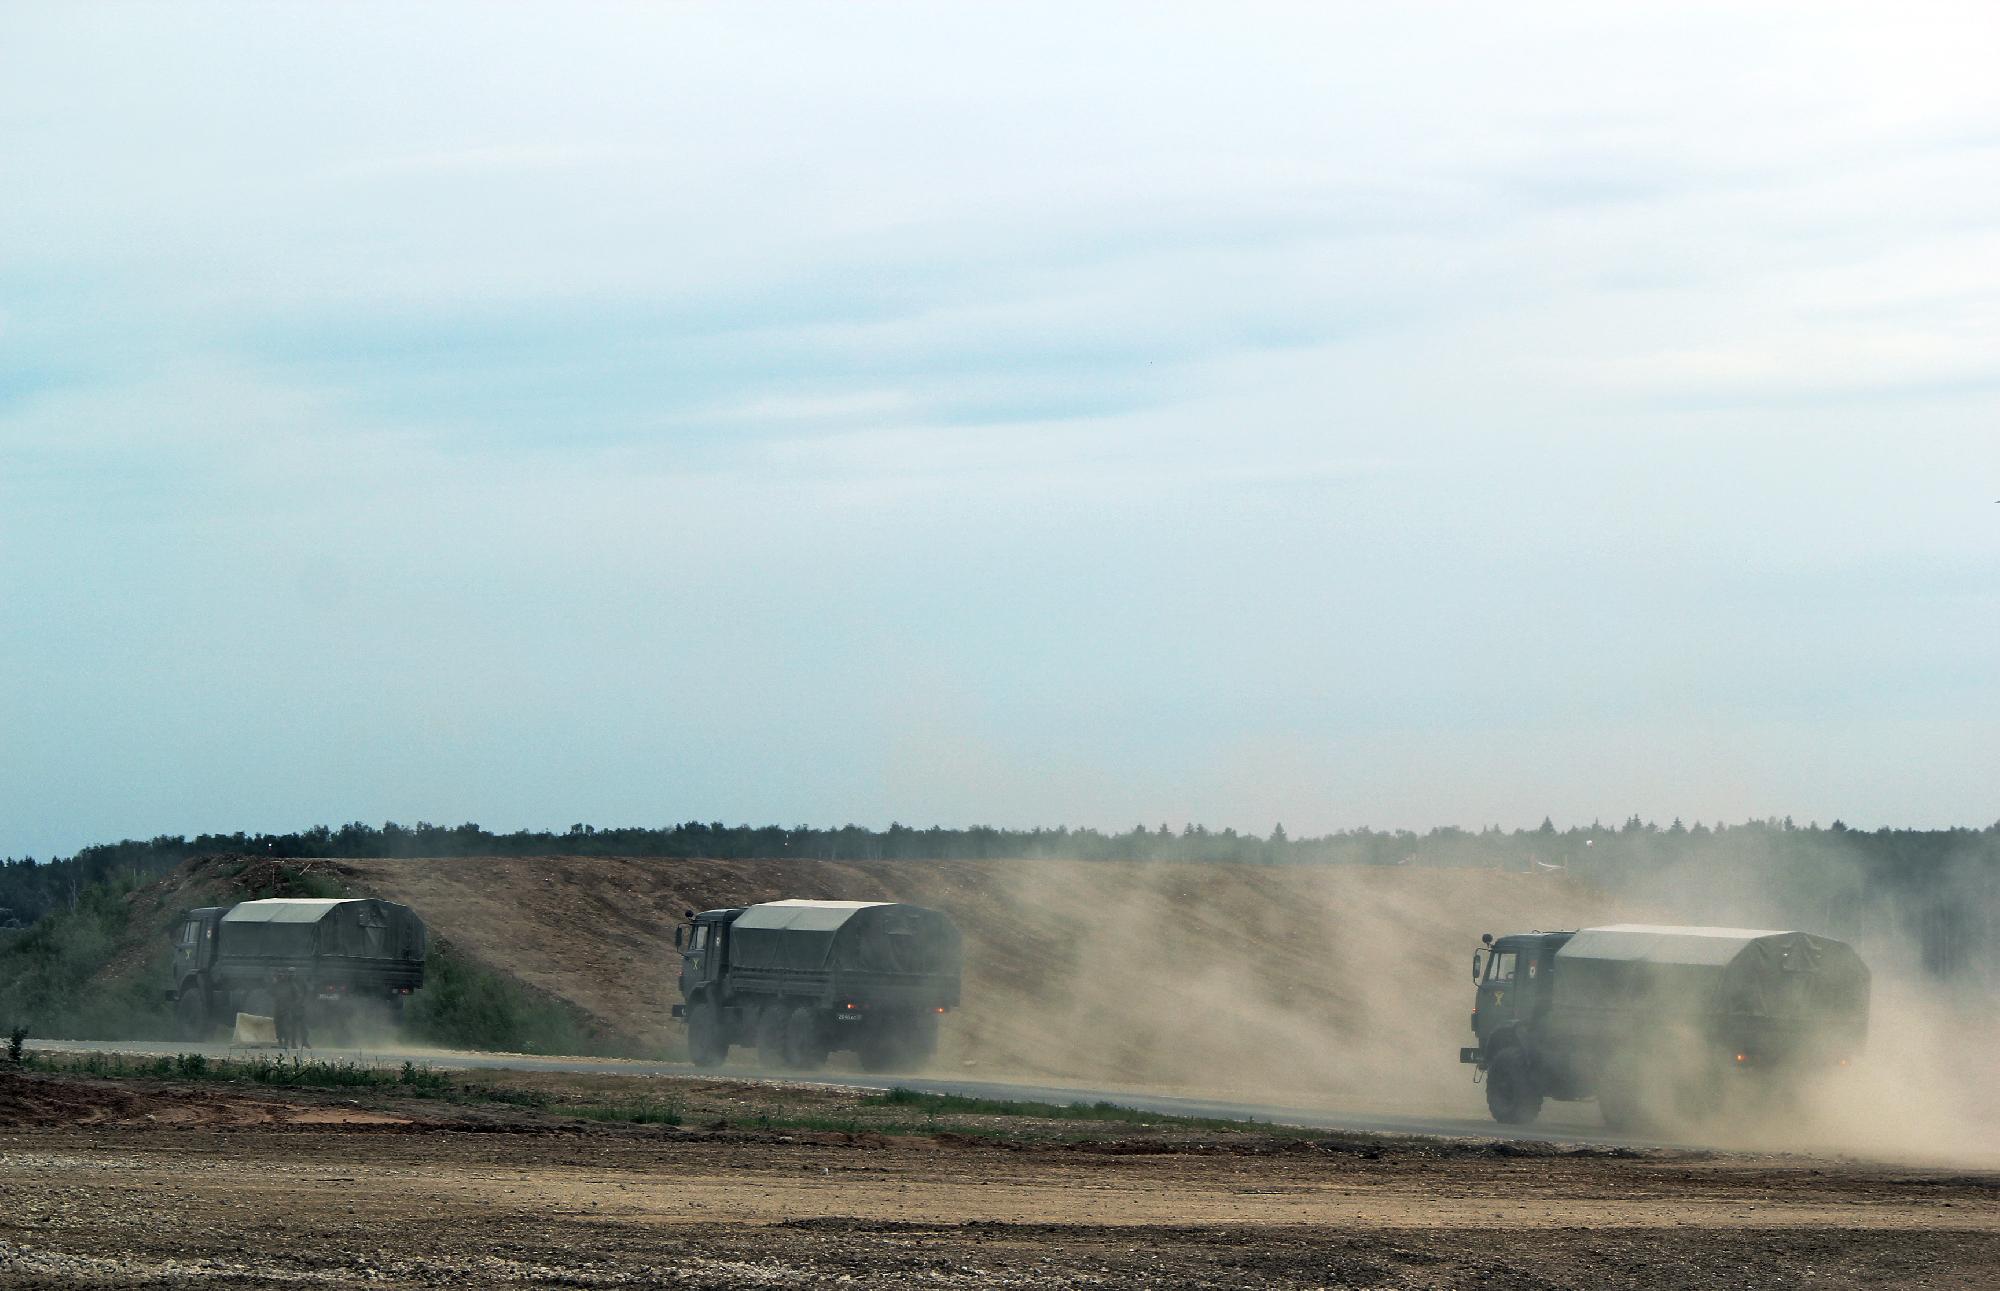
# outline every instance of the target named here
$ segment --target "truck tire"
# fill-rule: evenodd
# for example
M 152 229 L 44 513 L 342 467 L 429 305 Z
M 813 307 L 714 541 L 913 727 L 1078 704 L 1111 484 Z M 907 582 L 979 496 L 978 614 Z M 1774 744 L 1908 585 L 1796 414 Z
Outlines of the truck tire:
M 938 1015 L 927 1012 L 918 1015 L 908 1021 L 904 1028 L 902 1060 L 905 1068 L 913 1070 L 927 1066 L 934 1057 L 937 1049 L 939 1034 Z
M 891 1071 L 899 1066 L 899 1048 L 893 1022 L 885 1020 L 871 1020 L 864 1024 L 864 1031 L 857 1039 L 855 1050 L 857 1059 L 863 1070 L 871 1074 Z
M 806 1071 L 816 1070 L 825 1064 L 829 1047 L 822 1035 L 818 1011 L 810 1006 L 801 1005 L 791 1010 L 786 1022 L 786 1063 L 790 1067 Z
M 1512 1125 L 1530 1124 L 1538 1118 L 1545 1097 L 1536 1085 L 1525 1052 L 1517 1045 L 1504 1048 L 1491 1060 L 1486 1073 L 1485 1088 L 1489 1111 L 1496 1122 Z
M 759 1065 L 767 1069 L 780 1070 L 787 1068 L 786 1036 L 789 1011 L 781 1002 L 773 1001 L 758 1011 L 755 1027 L 755 1036 Z
M 1655 1118 L 1650 1112 L 1636 1082 L 1629 1079 L 1611 1079 L 1601 1084 L 1597 1096 L 1601 1119 L 1606 1128 L 1618 1133 L 1645 1134 L 1657 1128 Z
M 687 1043 L 690 1059 L 697 1067 L 712 1068 L 720 1065 L 728 1055 L 729 1045 L 724 1035 L 720 1010 L 713 1002 L 703 999 L 690 1004 L 687 1010 Z
M 183 984 L 177 995 L 175 1007 L 176 1023 L 179 1038 L 189 1041 L 206 1040 L 212 1027 L 212 1020 L 205 992 L 196 984 Z
M 934 1055 L 937 1039 L 937 1022 L 934 1014 L 918 1014 L 872 1020 L 856 1046 L 857 1057 L 864 1070 L 873 1073 L 910 1070 L 923 1066 Z

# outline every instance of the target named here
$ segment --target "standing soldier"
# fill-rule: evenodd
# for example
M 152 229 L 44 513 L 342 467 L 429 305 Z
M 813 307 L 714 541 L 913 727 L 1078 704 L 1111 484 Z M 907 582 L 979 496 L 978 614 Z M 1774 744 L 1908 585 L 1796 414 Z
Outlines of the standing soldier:
M 288 973 L 291 1019 L 291 1034 L 294 1048 L 311 1048 L 308 1023 L 309 993 L 304 982 L 294 973 Z
M 272 997 L 272 1013 L 276 1041 L 281 1050 L 290 1048 L 291 1012 L 288 1006 L 288 980 L 290 975 L 287 970 L 279 970 L 272 973 L 271 979 Z
M 274 1019 L 278 1042 L 281 1048 L 290 1049 L 300 1047 L 306 1043 L 303 988 L 294 971 L 287 969 L 278 973 L 274 996 Z

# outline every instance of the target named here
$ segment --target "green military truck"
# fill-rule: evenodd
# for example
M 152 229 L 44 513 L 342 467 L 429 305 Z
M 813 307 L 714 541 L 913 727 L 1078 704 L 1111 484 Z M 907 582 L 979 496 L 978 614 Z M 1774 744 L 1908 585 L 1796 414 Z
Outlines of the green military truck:
M 734 1045 L 754 1046 L 761 1066 L 790 1070 L 817 1070 L 833 1051 L 851 1050 L 869 1072 L 919 1068 L 936 1052 L 940 1017 L 960 1003 L 962 936 L 943 913 L 911 904 L 846 901 L 783 900 L 688 914 L 691 926 L 674 931 L 681 957 L 680 986 L 683 1002 L 673 1007 L 673 1016 L 685 1018 L 690 1059 L 703 1068 L 721 1065 Z
M 404 1000 L 423 985 L 428 938 L 425 922 L 410 908 L 377 898 L 349 899 L 268 899 L 190 910 L 174 930 L 173 986 L 167 990 L 183 1039 L 204 1039 L 240 1012 L 274 1014 L 276 985 L 287 976 L 302 986 L 313 1023 L 344 1030 L 367 1026 L 391 1029 L 400 1022 Z
M 1787 1095 L 1810 1075 L 1847 1066 L 1865 1046 L 1871 974 L 1854 950 L 1842 942 L 1801 932 L 1625 924 L 1574 931 L 1485 936 L 1472 961 L 1477 993 L 1471 1023 L 1476 1044 L 1459 1052 L 1483 1077 L 1489 1111 L 1502 1124 L 1531 1124 L 1547 1100 L 1597 1100 L 1607 1127 L 1640 1131 L 1697 1120 L 1716 1111 L 1735 1086 L 1767 1095 Z

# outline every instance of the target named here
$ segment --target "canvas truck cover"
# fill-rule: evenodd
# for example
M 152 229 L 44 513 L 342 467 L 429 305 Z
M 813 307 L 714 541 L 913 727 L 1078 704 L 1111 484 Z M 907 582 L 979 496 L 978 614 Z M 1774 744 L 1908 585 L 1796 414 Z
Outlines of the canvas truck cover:
M 750 906 L 731 924 L 731 963 L 739 968 L 804 972 L 842 972 L 958 976 L 962 963 L 961 934 L 945 914 L 927 908 L 898 903 L 786 900 Z
M 221 917 L 220 954 L 227 958 L 269 958 L 302 959 L 320 957 L 423 962 L 427 949 L 427 932 L 421 919 L 405 906 L 376 899 L 268 899 L 240 903 Z
M 1606 1011 L 1749 1018 L 1845 1030 L 1866 1028 L 1870 976 L 1858 955 L 1846 943 L 1793 931 L 1624 924 L 1580 930 L 1557 952 L 1554 1004 L 1558 1011 Z

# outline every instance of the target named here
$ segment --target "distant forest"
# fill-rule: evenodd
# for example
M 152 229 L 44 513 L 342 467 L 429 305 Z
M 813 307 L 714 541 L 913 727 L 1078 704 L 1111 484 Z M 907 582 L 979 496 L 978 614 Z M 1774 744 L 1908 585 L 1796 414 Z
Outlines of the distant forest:
M 1931 971 L 1950 977 L 2000 946 L 2000 823 L 1981 829 L 1863 831 L 1774 819 L 1727 825 L 1662 826 L 1633 817 L 1620 824 L 1507 830 L 1349 831 L 1295 840 L 1279 826 L 1268 837 L 1202 828 L 1067 829 L 792 827 L 693 822 L 671 826 L 492 833 L 476 825 L 324 825 L 294 833 L 169 836 L 90 846 L 67 858 L 0 860 L 0 928 L 29 925 L 51 911 L 72 909 L 94 883 L 151 880 L 191 857 L 216 854 L 305 859 L 568 855 L 661 858 L 972 861 L 1040 858 L 1275 865 L 1312 864 L 1497 869 L 1530 873 L 1565 871 L 1682 917 L 1810 928 L 1848 937 L 1888 936 L 1916 948 Z

